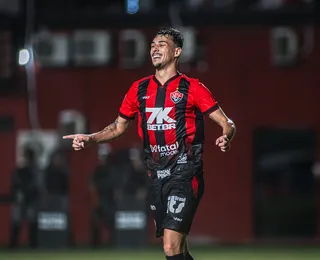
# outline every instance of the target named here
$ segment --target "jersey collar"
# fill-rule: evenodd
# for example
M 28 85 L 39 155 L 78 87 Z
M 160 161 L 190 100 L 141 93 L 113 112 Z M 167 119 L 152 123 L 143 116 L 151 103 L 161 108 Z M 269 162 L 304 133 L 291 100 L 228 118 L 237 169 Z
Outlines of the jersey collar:
M 165 87 L 167 87 L 169 83 L 177 78 L 181 75 L 178 71 L 177 74 L 172 77 L 165 82 L 166 83 L 162 85 L 155 76 L 154 74 L 153 79 L 158 85 L 158 86 Z

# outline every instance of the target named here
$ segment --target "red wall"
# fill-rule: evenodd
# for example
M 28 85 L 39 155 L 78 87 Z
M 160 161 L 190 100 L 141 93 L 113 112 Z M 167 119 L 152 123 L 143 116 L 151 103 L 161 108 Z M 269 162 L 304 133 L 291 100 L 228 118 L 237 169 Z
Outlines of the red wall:
M 320 47 L 316 46 L 311 55 L 292 68 L 276 68 L 271 65 L 269 28 L 253 27 L 243 28 L 220 28 L 199 30 L 199 37 L 206 39 L 208 71 L 200 73 L 195 70 L 181 71 L 192 77 L 198 77 L 213 93 L 228 116 L 235 121 L 238 130 L 231 153 L 223 154 L 213 145 L 215 138 L 221 134 L 220 128 L 207 119 L 206 128 L 207 138 L 204 157 L 205 167 L 206 191 L 194 223 L 192 234 L 209 236 L 225 242 L 245 242 L 253 240 L 252 219 L 252 131 L 259 126 L 287 126 L 292 127 L 313 126 L 320 134 L 320 120 L 316 117 L 320 107 L 318 100 L 320 93 L 320 75 L 316 73 L 320 63 Z M 43 128 L 56 128 L 59 111 L 63 109 L 79 109 L 90 121 L 90 131 L 99 130 L 114 120 L 123 97 L 132 82 L 151 73 L 150 65 L 146 64 L 142 69 L 121 71 L 117 68 L 77 69 L 44 69 L 40 71 L 37 78 L 40 122 Z M 72 153 L 71 158 L 72 179 L 70 196 L 72 221 L 76 242 L 81 244 L 88 242 L 89 221 L 88 214 L 87 181 L 94 167 L 95 157 L 95 149 L 90 149 L 80 153 Z M 17 101 L 4 103 L 1 99 L 0 113 L 11 110 L 18 120 L 17 127 L 27 127 L 25 106 Z M 1 148 L 0 155 L 6 163 L 3 169 L 5 173 L 14 166 L 14 135 L 0 135 L 0 140 L 5 140 L 8 151 Z M 113 146 L 124 147 L 137 140 L 136 126 L 132 125 L 126 136 L 116 141 Z M 8 236 L 7 229 L 8 209 L 0 209 L 0 216 L 7 221 L 0 221 L 0 243 L 4 243 Z M 8 190 L 9 178 L 2 175 L 1 190 Z M 320 30 L 316 29 L 315 42 L 319 41 Z

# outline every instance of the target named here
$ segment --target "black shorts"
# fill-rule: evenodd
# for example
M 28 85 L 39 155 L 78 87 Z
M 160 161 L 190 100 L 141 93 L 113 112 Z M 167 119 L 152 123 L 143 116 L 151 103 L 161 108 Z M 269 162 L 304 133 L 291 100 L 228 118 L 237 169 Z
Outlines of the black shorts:
M 181 179 L 183 178 L 170 178 L 166 180 L 159 181 L 155 180 L 151 185 L 149 195 L 149 199 L 150 207 L 153 213 L 156 227 L 156 237 L 160 237 L 163 236 L 164 229 L 170 229 L 185 234 L 189 233 L 194 217 L 196 211 L 204 191 L 204 182 L 202 172 L 201 173 L 190 178 Z

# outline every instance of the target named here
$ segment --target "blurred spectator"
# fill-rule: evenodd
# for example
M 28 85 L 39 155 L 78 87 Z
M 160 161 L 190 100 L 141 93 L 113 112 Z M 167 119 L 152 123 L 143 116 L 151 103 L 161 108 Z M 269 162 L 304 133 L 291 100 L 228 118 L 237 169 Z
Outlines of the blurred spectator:
M 66 157 L 64 153 L 62 151 L 58 150 L 59 151 L 56 151 L 51 155 L 51 159 L 48 166 L 45 171 L 45 183 L 46 191 L 47 195 L 53 195 L 62 196 L 67 198 L 69 185 L 69 175 L 67 165 Z
M 146 182 L 147 180 L 145 168 L 142 159 L 142 154 L 139 148 L 133 147 L 133 148 L 126 150 L 121 151 L 117 154 L 116 159 L 116 170 L 114 178 L 115 182 L 116 190 L 115 196 L 116 200 L 120 200 L 126 197 L 135 198 L 138 200 L 144 200 L 146 197 Z
M 112 172 L 112 165 L 111 146 L 108 144 L 100 144 L 98 150 L 98 155 L 99 163 L 95 169 L 90 182 L 89 187 L 90 196 L 91 214 L 90 222 L 91 232 L 91 243 L 94 247 L 101 243 L 101 223 L 108 229 L 110 236 L 110 242 L 112 245 L 114 234 L 114 221 L 115 203 L 113 195 L 114 193 L 113 183 L 111 178 Z
M 36 160 L 36 156 L 35 151 L 28 147 L 26 147 L 23 152 L 24 162 L 22 166 L 18 166 L 13 172 L 12 177 L 11 188 L 13 201 L 12 210 L 10 247 L 14 247 L 18 245 L 18 241 L 22 224 L 26 218 L 29 228 L 29 246 L 35 247 L 37 239 L 36 237 L 37 231 L 37 208 L 38 200 L 41 194 L 38 179 L 39 179 L 40 171 L 37 166 Z

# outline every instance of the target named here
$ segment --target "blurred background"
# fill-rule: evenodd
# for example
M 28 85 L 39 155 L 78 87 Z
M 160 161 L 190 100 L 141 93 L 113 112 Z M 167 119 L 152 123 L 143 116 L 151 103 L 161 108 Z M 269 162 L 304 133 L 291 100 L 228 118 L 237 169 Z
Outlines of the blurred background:
M 100 130 L 115 120 L 124 95 L 133 82 L 154 72 L 149 59 L 149 46 L 156 32 L 164 26 L 175 26 L 184 33 L 185 45 L 180 65 L 180 72 L 200 79 L 212 92 L 224 110 L 236 123 L 238 131 L 230 153 L 224 155 L 212 144 L 221 133 L 220 128 L 207 120 L 204 158 L 206 190 L 194 222 L 189 241 L 194 248 L 195 259 L 319 259 L 320 229 L 320 101 L 320 53 L 319 2 L 313 0 L 93 0 L 0 0 L 0 248 L 0 259 L 32 259 L 36 256 L 42 259 L 162 259 L 161 241 L 154 238 L 154 226 L 147 201 L 147 178 L 141 159 L 141 148 L 134 122 L 125 136 L 113 143 L 100 145 L 78 153 L 72 151 L 70 141 L 62 140 L 61 135 L 76 133 L 90 133 Z

